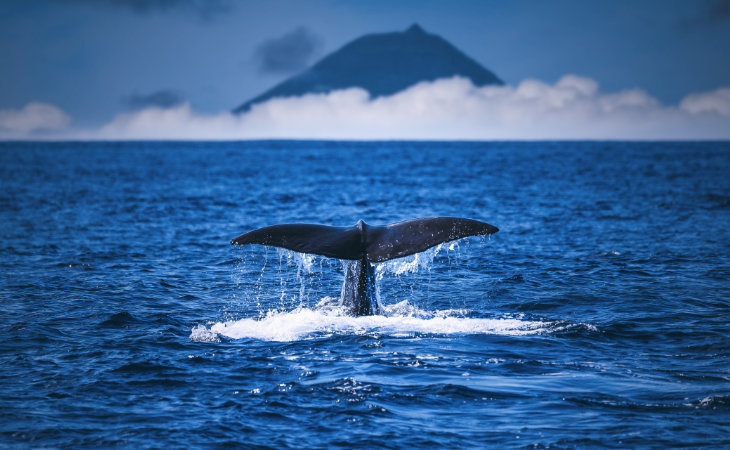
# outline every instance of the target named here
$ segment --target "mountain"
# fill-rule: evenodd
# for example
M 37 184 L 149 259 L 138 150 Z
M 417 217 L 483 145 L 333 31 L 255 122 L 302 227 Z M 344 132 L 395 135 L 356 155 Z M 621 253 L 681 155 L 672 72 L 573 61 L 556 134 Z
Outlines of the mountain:
M 372 97 L 391 95 L 417 83 L 455 76 L 469 78 L 476 86 L 504 84 L 498 77 L 439 36 L 425 32 L 419 25 L 415 24 L 405 31 L 380 34 L 372 34 L 361 37 L 323 58 L 306 71 L 284 81 L 235 109 L 235 113 L 247 112 L 253 104 L 264 102 L 275 97 L 299 96 L 309 93 L 323 93 L 351 87 L 361 87 L 368 91 Z

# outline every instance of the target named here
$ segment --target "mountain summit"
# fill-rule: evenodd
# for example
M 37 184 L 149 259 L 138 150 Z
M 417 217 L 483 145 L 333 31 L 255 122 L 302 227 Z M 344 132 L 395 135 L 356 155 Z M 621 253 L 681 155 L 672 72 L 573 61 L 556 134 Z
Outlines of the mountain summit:
M 504 84 L 498 77 L 439 36 L 425 32 L 419 25 L 415 24 L 403 32 L 364 35 L 323 58 L 306 71 L 284 81 L 235 109 L 235 113 L 247 112 L 252 105 L 277 97 L 299 96 L 310 93 L 323 93 L 353 87 L 360 87 L 368 91 L 372 97 L 391 95 L 417 83 L 456 76 L 469 78 L 475 86 Z

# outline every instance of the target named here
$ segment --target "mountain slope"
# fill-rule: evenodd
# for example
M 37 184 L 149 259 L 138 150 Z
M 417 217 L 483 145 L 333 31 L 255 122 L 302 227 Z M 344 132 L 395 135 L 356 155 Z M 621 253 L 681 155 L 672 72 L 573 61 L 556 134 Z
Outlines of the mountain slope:
M 361 87 L 368 91 L 372 97 L 391 95 L 419 82 L 458 76 L 468 78 L 477 86 L 492 84 L 499 85 L 504 84 L 498 77 L 439 36 L 425 32 L 422 28 L 415 24 L 404 32 L 365 35 L 349 43 L 337 51 L 323 58 L 306 71 L 284 81 L 235 109 L 235 113 L 246 112 L 252 105 L 277 97 L 299 96 L 309 93 L 323 93 L 351 87 Z

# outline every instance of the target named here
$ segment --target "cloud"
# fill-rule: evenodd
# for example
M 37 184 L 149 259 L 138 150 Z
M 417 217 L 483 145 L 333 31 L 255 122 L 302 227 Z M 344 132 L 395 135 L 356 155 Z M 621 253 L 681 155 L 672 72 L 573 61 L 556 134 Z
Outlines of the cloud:
M 306 28 L 300 27 L 280 37 L 267 40 L 258 45 L 254 53 L 254 58 L 261 72 L 267 73 L 290 74 L 306 68 L 310 61 L 320 50 L 322 45 L 321 40 L 318 36 Z
M 421 140 L 502 140 L 577 139 L 614 140 L 730 139 L 730 87 L 689 95 L 678 105 L 663 105 L 643 90 L 635 89 L 616 92 L 602 92 L 595 80 L 568 74 L 553 84 L 528 79 L 515 86 L 492 86 L 476 87 L 467 79 L 457 77 L 421 83 L 392 96 L 373 98 L 363 89 L 353 88 L 327 93 L 275 99 L 253 106 L 249 112 L 238 115 L 227 112 L 205 114 L 196 112 L 187 102 L 171 108 L 150 107 L 136 112 L 121 114 L 99 129 L 80 131 L 57 136 L 70 139 L 162 139 L 185 140 L 284 139 L 342 139 L 365 140 L 396 139 Z
M 21 109 L 12 109 L 0 110 L 0 138 L 7 139 L 12 139 L 31 138 L 35 136 L 41 136 L 45 133 L 62 131 L 68 128 L 71 122 L 71 118 L 64 112 L 60 109 L 52 105 L 43 103 L 31 102 Z
M 730 20 L 730 0 L 714 0 L 709 6 L 708 10 L 706 14 L 706 20 L 710 23 L 715 23 Z
M 292 138 L 317 139 L 429 139 L 482 140 L 505 139 L 730 139 L 729 88 L 689 95 L 677 106 L 665 106 L 642 90 L 636 89 L 603 94 L 593 79 L 568 75 L 553 84 L 528 79 L 516 86 L 495 86 L 475 87 L 469 80 L 457 77 L 422 83 L 389 97 L 371 98 L 365 90 L 358 88 L 287 98 L 279 98 L 255 105 L 246 114 L 236 115 L 227 112 L 211 115 L 197 113 L 187 103 L 171 109 L 151 108 L 136 113 L 120 115 L 90 136 L 107 139 L 232 139 Z
M 730 20 L 730 0 L 709 0 L 700 5 L 701 10 L 699 13 L 691 17 L 686 18 L 680 22 L 681 26 L 689 28 L 699 28 L 716 25 Z
M 75 0 L 79 2 L 85 2 L 94 6 L 101 5 L 108 5 L 128 9 L 137 14 L 146 14 L 156 12 L 164 12 L 181 10 L 186 11 L 193 11 L 205 19 L 228 12 L 232 9 L 232 4 L 230 0 Z
M 134 93 L 123 98 L 122 101 L 125 105 L 135 109 L 140 109 L 148 107 L 152 107 L 169 108 L 183 103 L 184 100 L 182 96 L 179 92 L 172 90 L 160 90 L 147 94 Z
M 726 116 L 730 116 L 730 88 L 721 88 L 714 91 L 689 95 L 682 100 L 680 104 L 680 108 L 693 114 L 701 114 L 705 113 L 710 114 L 714 113 Z

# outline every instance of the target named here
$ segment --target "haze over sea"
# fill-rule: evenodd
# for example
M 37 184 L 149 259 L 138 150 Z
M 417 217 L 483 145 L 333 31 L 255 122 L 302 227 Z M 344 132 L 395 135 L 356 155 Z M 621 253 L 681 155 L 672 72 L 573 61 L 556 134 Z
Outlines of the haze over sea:
M 0 143 L 0 302 L 0 447 L 266 447 L 455 448 L 687 447 L 730 446 L 730 283 L 730 142 L 540 142 L 274 142 L 174 142 Z M 342 262 L 263 247 L 232 247 L 228 240 L 254 228 L 291 221 L 351 226 L 360 218 L 375 225 L 426 216 L 461 216 L 487 221 L 501 230 L 490 238 L 469 238 L 376 267 L 383 316 L 347 317 L 336 308 L 344 274 Z

